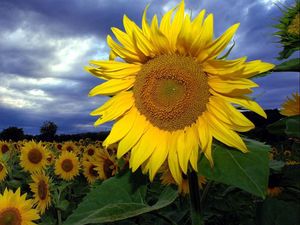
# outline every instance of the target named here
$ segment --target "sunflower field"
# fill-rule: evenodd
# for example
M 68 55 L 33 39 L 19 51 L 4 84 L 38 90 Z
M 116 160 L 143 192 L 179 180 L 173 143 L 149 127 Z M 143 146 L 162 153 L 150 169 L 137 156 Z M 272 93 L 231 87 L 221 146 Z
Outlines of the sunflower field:
M 257 85 L 252 78 L 270 75 L 275 72 L 300 72 L 299 58 L 289 58 L 300 49 L 299 25 L 300 2 L 297 0 L 294 6 L 282 8 L 282 17 L 276 26 L 283 49 L 278 58 L 285 61 L 277 65 L 259 60 L 247 61 L 246 57 L 227 60 L 234 45 L 230 47 L 225 55 L 221 55 L 239 27 L 238 23 L 233 25 L 217 38 L 213 37 L 213 15 L 202 10 L 193 17 L 185 12 L 184 0 L 164 15 L 159 23 L 156 15 L 147 21 L 147 7 L 142 15 L 141 27 L 127 17 L 123 17 L 124 31 L 112 27 L 114 38 L 107 36 L 107 43 L 110 49 L 109 60 L 92 60 L 85 70 L 101 79 L 101 83 L 90 91 L 89 96 L 101 95 L 110 97 L 103 105 L 91 112 L 91 116 L 98 116 L 95 126 L 114 121 L 109 135 L 103 140 L 81 139 L 77 141 L 43 141 L 38 139 L 14 141 L 0 139 L 0 225 L 76 225 L 93 224 L 126 225 L 296 225 L 300 223 L 300 93 L 292 93 L 282 105 L 275 120 L 264 120 L 271 114 L 262 109 L 249 95 Z M 252 122 L 248 117 L 250 111 L 257 114 Z

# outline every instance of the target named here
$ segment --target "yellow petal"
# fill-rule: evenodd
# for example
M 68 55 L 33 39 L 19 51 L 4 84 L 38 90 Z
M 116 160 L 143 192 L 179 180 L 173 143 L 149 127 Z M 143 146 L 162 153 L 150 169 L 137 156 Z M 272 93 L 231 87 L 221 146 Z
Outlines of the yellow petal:
M 213 137 L 214 137 L 223 143 L 231 147 L 237 148 L 243 152 L 247 152 L 248 151 L 246 146 L 243 141 L 237 133 L 227 128 L 224 125 L 221 121 L 219 121 L 215 118 L 209 113 L 204 111 L 203 116 L 206 120 L 209 126 L 209 128 L 212 133 Z
M 213 167 L 213 161 L 211 148 L 212 146 L 212 135 L 207 123 L 208 122 L 203 120 L 205 119 L 201 116 L 198 121 L 197 125 L 198 129 L 198 133 L 201 146 L 203 153 L 204 151 L 205 156 L 209 161 L 211 166 Z
M 177 39 L 179 33 L 182 28 L 183 23 L 184 19 L 184 1 L 180 1 L 182 2 L 180 3 L 177 11 L 172 22 L 171 27 L 169 40 L 172 47 L 173 51 L 176 49 L 176 45 Z
M 203 64 L 203 70 L 208 73 L 210 74 L 222 76 L 223 75 L 225 75 L 242 70 L 244 68 L 244 64 L 247 58 L 246 57 L 242 57 L 234 60 L 215 60 L 205 61 Z
M 230 129 L 231 129 L 242 132 L 249 131 L 249 130 L 254 128 L 254 124 L 245 117 L 239 112 L 237 110 L 233 110 L 228 106 L 229 104 L 214 96 L 213 95 L 210 99 L 209 104 L 208 102 L 207 107 L 208 111 L 220 120 L 224 122 L 224 126 L 225 125 Z
M 184 20 L 183 25 L 184 28 L 179 31 L 181 32 L 179 32 L 176 45 L 177 49 L 181 55 L 186 55 L 189 51 L 190 45 L 191 47 L 192 42 L 194 39 L 194 37 L 192 37 L 190 32 L 191 28 L 191 24 L 189 16 L 187 15 Z
M 127 62 L 144 62 L 145 59 L 140 55 L 135 52 L 129 50 L 119 45 L 108 35 L 107 37 L 107 41 L 108 45 L 113 51 L 114 53 L 123 59 Z
M 215 90 L 217 92 L 226 94 L 234 91 L 237 89 L 249 89 L 254 87 L 258 87 L 258 85 L 252 81 L 248 79 L 243 78 L 235 79 L 223 79 L 219 77 L 215 76 L 211 76 L 208 78 L 208 82 L 211 88 Z
M 266 72 L 274 68 L 275 66 L 274 64 L 263 62 L 260 60 L 254 60 L 256 61 L 251 61 L 244 64 L 244 68 L 242 72 L 239 76 L 241 77 L 248 78 L 252 77 L 258 74 Z M 235 75 L 234 73 L 233 75 Z
M 157 52 L 158 52 L 161 54 L 166 54 L 171 52 L 171 49 L 170 44 L 168 39 L 159 29 L 157 23 L 157 18 L 158 17 L 154 16 L 152 21 L 151 28 L 151 40 L 156 51 Z
M 102 95 L 114 95 L 119 92 L 130 89 L 133 85 L 135 81 L 135 78 L 130 78 L 132 79 L 112 79 L 101 84 L 95 87 L 89 92 L 89 96 Z
M 199 148 L 198 133 L 196 124 L 193 124 L 192 126 L 187 129 L 187 147 L 191 149 L 191 151 L 190 155 L 189 160 L 193 169 L 193 170 L 198 171 L 197 167 L 198 157 Z
M 107 148 L 109 146 L 112 144 L 117 142 L 125 136 L 129 131 L 132 127 L 137 115 L 137 111 L 132 109 L 131 110 L 118 120 L 115 123 L 112 127 L 110 133 L 103 143 L 103 146 Z
M 177 141 L 179 132 L 173 132 L 170 139 L 169 146 L 168 163 L 170 171 L 173 177 L 177 184 L 181 184 L 182 180 L 182 173 L 180 167 L 178 158 L 177 153 Z
M 171 19 L 173 12 L 175 9 L 176 8 L 172 8 L 172 9 L 168 11 L 168 12 L 164 14 L 161 20 L 160 27 L 161 32 L 169 38 L 170 37 L 171 23 Z
M 191 35 L 192 37 L 196 37 L 201 31 L 203 21 L 206 10 L 205 9 L 201 11 L 191 23 Z
M 190 50 L 192 55 L 197 57 L 202 51 L 203 53 L 203 48 L 205 48 L 207 44 L 211 42 L 213 38 L 213 14 L 209 14 L 205 20 L 202 27 L 200 32 L 196 38 L 195 36 L 195 39 L 191 46 L 191 50 Z
M 121 79 L 136 75 L 140 70 L 141 68 L 141 64 L 132 64 L 121 62 L 114 61 L 108 60 L 110 61 L 105 61 L 99 60 L 101 61 L 95 61 L 93 60 L 89 63 L 94 67 L 86 67 L 85 69 L 89 72 L 98 77 L 106 79 Z
M 220 97 L 220 98 L 225 100 L 225 101 L 237 104 L 242 106 L 254 112 L 255 112 L 265 118 L 267 118 L 267 116 L 263 109 L 254 101 L 251 100 L 245 96 L 233 97 L 227 97 L 229 96 L 219 94 L 211 89 L 210 88 L 210 92 L 214 95 Z
M 149 7 L 149 3 L 145 8 L 144 13 L 143 11 L 142 24 L 142 29 L 144 34 L 147 38 L 151 38 L 150 37 L 151 32 L 150 27 L 147 21 L 147 11 Z
M 113 33 L 117 39 L 126 49 L 130 50 L 134 49 L 134 45 L 131 38 L 130 38 L 128 34 L 124 32 L 117 28 L 113 27 L 111 29 Z
M 223 34 L 209 45 L 202 53 L 201 51 L 197 57 L 197 61 L 202 62 L 209 59 L 213 59 L 217 57 L 226 47 L 232 38 L 239 26 L 239 23 L 237 23 L 226 30 L 224 34 Z
M 185 136 L 186 136 L 185 131 L 183 131 L 178 135 L 177 148 L 177 152 L 179 164 L 182 170 L 185 174 L 187 173 L 187 169 L 188 159 L 190 155 L 191 149 L 187 149 L 186 147 L 186 143 Z M 188 157 L 185 157 L 187 153 L 185 152 L 188 151 Z
M 157 140 L 157 146 L 153 153 L 152 154 L 149 160 L 149 175 L 150 181 L 154 181 L 153 180 L 158 170 L 162 165 L 165 161 L 167 157 L 168 153 L 168 142 L 170 137 L 170 133 L 168 132 L 164 132 L 160 131 L 160 134 Z
M 117 156 L 119 158 L 123 156 L 126 153 L 136 144 L 147 129 L 149 128 L 149 124 L 146 120 L 144 116 L 143 116 L 138 112 L 137 111 L 137 115 L 132 127 L 125 137 L 119 142 Z
M 133 47 L 137 53 L 144 62 L 148 60 L 147 57 L 151 55 L 153 51 L 153 49 L 152 45 L 149 41 L 147 37 L 145 37 L 141 29 L 132 21 L 125 15 L 124 14 L 123 21 L 124 27 L 126 31 L 126 32 L 130 37 L 132 41 L 133 45 Z
M 114 97 L 111 97 L 115 99 L 108 104 L 105 103 L 104 105 L 97 109 L 92 112 L 91 115 L 100 115 L 100 118 L 93 124 L 96 126 L 116 119 L 123 115 L 123 114 L 131 108 L 134 102 L 132 92 L 122 92 Z M 105 108 L 109 106 L 109 109 Z
M 155 149 L 158 144 L 157 141 L 156 141 L 160 134 L 160 130 L 154 126 L 150 126 L 149 128 L 144 134 L 139 141 L 139 143 L 132 149 L 131 154 L 130 163 L 130 167 L 131 167 L 133 172 L 137 170 L 137 168 L 149 158 Z

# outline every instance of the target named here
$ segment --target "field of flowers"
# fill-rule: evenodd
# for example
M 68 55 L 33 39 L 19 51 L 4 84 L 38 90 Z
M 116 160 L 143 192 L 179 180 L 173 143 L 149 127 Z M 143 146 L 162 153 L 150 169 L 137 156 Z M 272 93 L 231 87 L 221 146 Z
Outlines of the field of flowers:
M 0 141 L 0 191 L 5 197 L 5 189 L 22 191 L 14 199 L 13 206 L 19 208 L 22 216 L 29 215 L 28 207 L 33 209 L 28 219 L 36 220 L 39 224 L 86 224 L 90 223 L 103 224 L 146 224 L 190 224 L 188 193 L 189 189 L 186 177 L 181 186 L 177 187 L 166 165 L 161 168 L 157 177 L 151 183 L 141 171 L 129 173 L 129 154 L 120 159 L 116 159 L 117 145 L 113 145 L 106 149 L 102 145 L 101 141 L 94 141 L 88 140 L 70 141 L 61 143 L 51 142 L 41 142 L 26 140 L 15 142 Z M 281 224 L 297 224 L 299 220 L 299 208 L 300 186 L 299 177 L 300 163 L 299 138 L 295 138 L 293 134 L 288 137 L 278 127 L 275 136 L 279 142 L 273 142 L 273 147 L 252 141 L 246 143 L 253 153 L 244 158 L 235 150 L 224 150 L 225 146 L 216 145 L 215 149 L 216 165 L 216 169 L 209 172 L 204 172 L 206 160 L 201 160 L 198 180 L 201 196 L 201 205 L 206 224 Z M 12 207 L 8 202 L 0 198 L 0 212 L 7 207 Z M 253 164 L 259 158 L 261 164 L 256 166 L 260 173 L 253 173 Z M 263 161 L 269 159 L 270 174 Z M 258 156 L 260 150 L 265 152 L 265 158 Z M 220 177 L 220 174 L 231 173 L 229 177 Z M 248 178 L 238 177 L 245 172 Z M 229 166 L 233 167 L 224 173 L 224 169 Z M 263 176 L 269 176 L 268 183 L 262 183 L 268 180 Z M 26 207 L 27 201 L 31 201 L 30 206 Z M 26 199 L 19 197 L 26 193 Z M 274 130 L 272 126 L 278 126 L 278 122 L 270 127 Z M 225 152 L 232 151 L 230 155 Z M 2 223 L 6 225 L 15 223 Z M 265 199 L 261 198 L 266 195 Z
M 283 16 L 277 25 L 278 31 L 275 35 L 279 36 L 283 49 L 278 59 L 287 61 L 274 65 L 260 60 L 246 61 L 246 57 L 227 60 L 234 44 L 230 47 L 225 55 L 221 55 L 237 30 L 239 23 L 233 25 L 216 39 L 213 34 L 213 16 L 202 11 L 192 19 L 185 12 L 185 4 L 182 0 L 180 4 L 163 15 L 160 26 L 156 14 L 148 24 L 145 8 L 140 28 L 125 15 L 123 19 L 125 32 L 112 27 L 117 42 L 108 34 L 107 43 L 111 51 L 108 60 L 92 60 L 86 70 L 103 81 L 89 92 L 90 96 L 101 95 L 110 97 L 103 105 L 91 112 L 92 116 L 99 116 L 94 125 L 100 125 L 110 121 L 115 121 L 106 140 L 83 139 L 79 141 L 47 142 L 40 139 L 14 141 L 0 140 L 0 225 L 74 225 L 97 224 L 134 225 L 271 225 L 300 225 L 300 94 L 294 93 L 284 102 L 279 110 L 282 118 L 264 125 L 255 124 L 245 116 L 250 110 L 266 120 L 267 114 L 249 95 L 257 84 L 251 79 L 282 71 L 300 72 L 299 58 L 287 59 L 299 50 L 299 22 L 300 2 L 296 1 L 294 7 L 283 9 Z

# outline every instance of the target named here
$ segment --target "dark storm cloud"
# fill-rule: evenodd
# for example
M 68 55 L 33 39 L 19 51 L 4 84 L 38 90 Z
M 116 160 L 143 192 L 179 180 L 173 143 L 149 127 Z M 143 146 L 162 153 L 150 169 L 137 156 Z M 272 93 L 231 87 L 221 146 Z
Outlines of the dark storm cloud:
M 53 35 L 68 35 L 66 36 L 75 35 L 90 35 L 105 36 L 110 31 L 110 27 L 120 24 L 122 18 L 124 13 L 129 15 L 132 19 L 136 20 L 141 17 L 142 10 L 146 4 L 142 1 L 131 0 L 127 1 L 118 0 L 116 1 L 90 0 L 76 0 L 72 1 L 50 0 L 25 0 L 2 0 L 1 3 L 0 12 L 5 21 L 9 21 L 9 25 L 5 28 L 17 27 L 21 21 L 30 17 L 32 21 L 37 21 L 33 24 L 31 24 L 32 28 L 38 29 L 44 26 Z

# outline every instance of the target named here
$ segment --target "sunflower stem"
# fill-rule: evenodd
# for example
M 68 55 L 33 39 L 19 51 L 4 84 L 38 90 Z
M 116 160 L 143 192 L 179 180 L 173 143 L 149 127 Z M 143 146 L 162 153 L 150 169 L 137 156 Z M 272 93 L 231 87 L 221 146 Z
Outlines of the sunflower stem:
M 189 171 L 188 174 L 189 187 L 190 195 L 190 207 L 191 215 L 192 225 L 204 225 L 204 222 L 202 218 L 201 211 L 200 194 L 199 190 L 198 177 L 197 173 L 194 171 Z
M 58 208 L 57 211 L 58 223 L 56 224 L 61 225 L 62 225 L 62 221 L 61 212 Z

